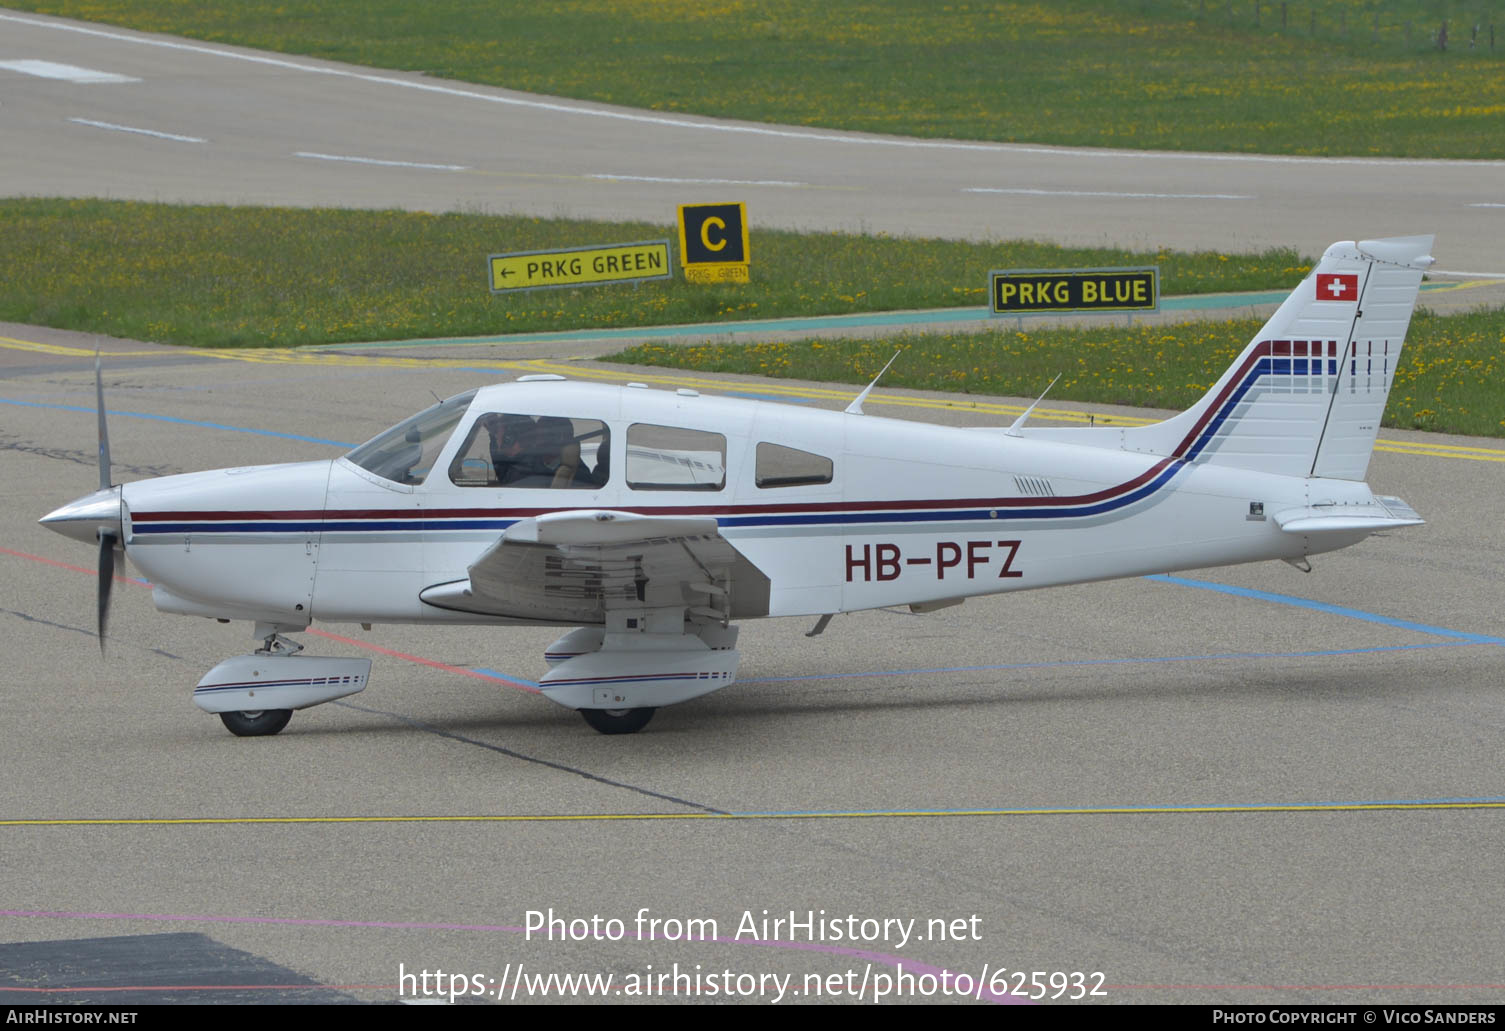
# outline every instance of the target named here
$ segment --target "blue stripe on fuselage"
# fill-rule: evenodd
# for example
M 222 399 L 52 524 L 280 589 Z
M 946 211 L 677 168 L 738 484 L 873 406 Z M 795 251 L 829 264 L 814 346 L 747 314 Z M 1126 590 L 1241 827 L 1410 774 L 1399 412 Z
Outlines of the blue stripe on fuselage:
M 917 523 L 951 521 L 980 521 L 1055 519 L 1096 516 L 1137 503 L 1163 488 L 1184 468 L 1193 462 L 1214 438 L 1262 376 L 1279 374 L 1278 361 L 1289 367 L 1290 359 L 1259 358 L 1242 383 L 1233 391 L 1184 457 L 1171 462 L 1151 482 L 1116 497 L 1088 505 L 1049 507 L 954 509 L 939 508 L 917 511 L 862 511 L 767 515 L 716 515 L 720 527 L 761 527 Z M 369 520 L 281 521 L 274 519 L 228 523 L 212 521 L 133 524 L 133 534 L 287 534 L 382 532 L 429 532 L 483 530 L 504 531 L 518 520 L 497 518 L 451 519 L 425 519 L 420 512 L 409 518 Z

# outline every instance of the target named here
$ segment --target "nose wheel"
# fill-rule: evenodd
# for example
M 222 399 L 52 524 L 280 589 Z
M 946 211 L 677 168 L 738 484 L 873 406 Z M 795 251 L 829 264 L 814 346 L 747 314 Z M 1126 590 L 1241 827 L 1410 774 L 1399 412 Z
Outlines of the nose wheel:
M 624 709 L 582 709 L 578 710 L 587 723 L 600 733 L 611 735 L 635 733 L 647 725 L 657 710 L 652 707 Z

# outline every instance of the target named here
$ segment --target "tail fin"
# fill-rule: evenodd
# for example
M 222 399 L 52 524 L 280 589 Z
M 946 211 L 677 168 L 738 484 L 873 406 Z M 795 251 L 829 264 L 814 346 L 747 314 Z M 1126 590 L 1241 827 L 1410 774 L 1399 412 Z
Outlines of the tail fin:
M 1176 417 L 1154 425 L 1123 430 L 1123 448 L 1182 459 L 1290 475 L 1363 480 L 1398 363 L 1424 269 L 1431 265 L 1431 235 L 1333 244 L 1232 365 L 1196 405 Z

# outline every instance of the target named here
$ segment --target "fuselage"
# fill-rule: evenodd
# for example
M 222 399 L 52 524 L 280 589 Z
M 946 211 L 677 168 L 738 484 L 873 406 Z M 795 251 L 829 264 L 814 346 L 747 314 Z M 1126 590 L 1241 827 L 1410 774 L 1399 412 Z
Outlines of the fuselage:
M 426 587 L 465 579 L 469 565 L 519 519 L 572 508 L 713 517 L 725 538 L 769 579 L 767 600 L 737 616 L 822 614 L 900 604 L 927 605 L 976 595 L 1307 554 L 1314 546 L 1253 513 L 1371 497 L 1364 483 L 1280 476 L 1104 448 L 740 399 L 563 381 L 524 381 L 483 388 L 402 424 L 345 458 L 214 471 L 128 483 L 123 491 L 126 552 L 155 586 L 157 605 L 167 611 L 296 626 L 312 621 L 508 623 L 504 617 L 458 612 L 422 602 Z M 569 425 L 575 433 L 572 475 L 532 467 L 512 483 L 494 429 L 503 417 L 529 417 L 534 427 Z M 1361 538 L 1324 538 L 1323 550 Z

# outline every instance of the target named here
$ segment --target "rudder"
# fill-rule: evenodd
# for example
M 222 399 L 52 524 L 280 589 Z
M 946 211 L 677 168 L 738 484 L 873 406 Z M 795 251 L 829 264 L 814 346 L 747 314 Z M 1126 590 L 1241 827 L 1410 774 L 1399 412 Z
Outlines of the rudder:
M 1431 236 L 1360 242 L 1359 248 L 1374 257 L 1344 361 L 1340 363 L 1339 377 L 1311 471 L 1312 476 L 1364 480 L 1416 301 L 1424 267 L 1430 266 Z

